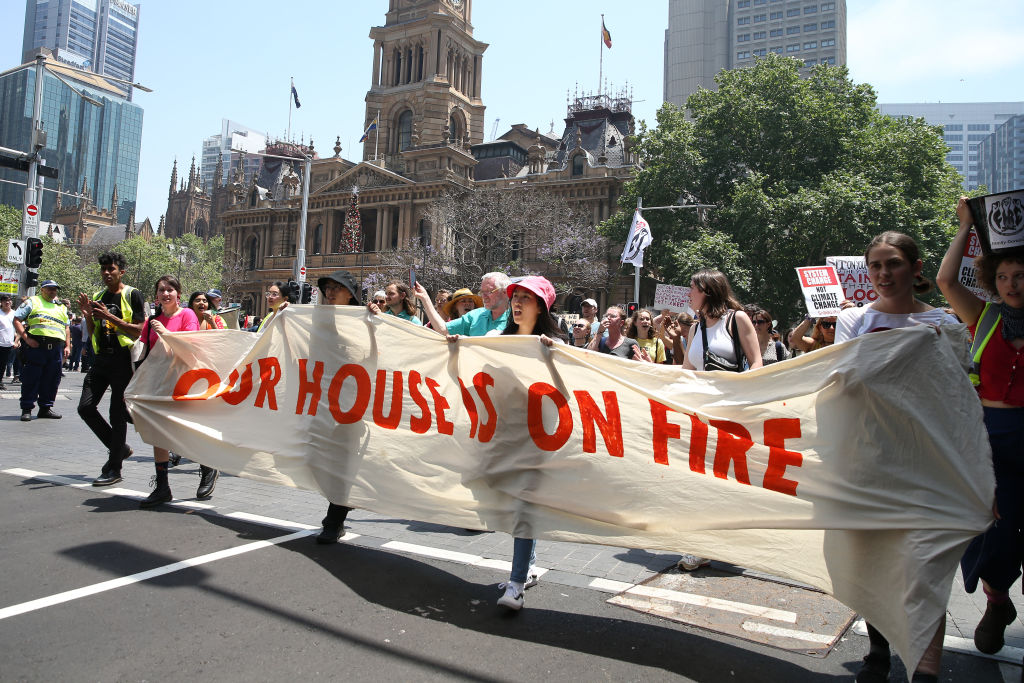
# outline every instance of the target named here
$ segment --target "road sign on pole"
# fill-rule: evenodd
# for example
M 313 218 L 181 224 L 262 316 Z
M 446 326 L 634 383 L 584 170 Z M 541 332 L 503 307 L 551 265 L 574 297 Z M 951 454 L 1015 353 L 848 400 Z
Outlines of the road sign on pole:
M 21 240 L 13 239 L 9 241 L 7 256 L 7 262 L 14 264 L 20 264 L 24 262 L 25 246 L 25 241 Z

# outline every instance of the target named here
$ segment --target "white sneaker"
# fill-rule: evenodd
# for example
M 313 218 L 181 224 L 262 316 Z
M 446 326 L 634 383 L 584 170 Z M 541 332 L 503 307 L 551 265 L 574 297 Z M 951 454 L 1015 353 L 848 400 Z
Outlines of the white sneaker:
M 503 607 L 516 611 L 520 610 L 524 604 L 524 585 L 520 583 L 510 581 L 499 585 L 499 588 L 504 588 L 504 594 L 497 600 L 497 605 Z
M 538 584 L 539 580 L 539 574 L 536 569 L 535 566 L 531 565 L 528 571 L 527 579 L 524 585 L 524 590 L 529 588 Z
M 687 571 L 693 571 L 701 567 L 708 566 L 710 565 L 710 560 L 690 554 L 683 554 L 678 561 L 677 566 L 680 570 Z

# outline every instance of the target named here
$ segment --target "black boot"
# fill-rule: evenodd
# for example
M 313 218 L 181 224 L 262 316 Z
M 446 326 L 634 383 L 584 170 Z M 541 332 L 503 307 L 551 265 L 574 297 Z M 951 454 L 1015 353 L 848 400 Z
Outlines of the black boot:
M 196 499 L 204 499 L 209 498 L 212 494 L 219 476 L 219 471 L 204 465 L 200 465 L 200 471 L 201 479 L 196 494 Z
M 330 503 L 325 517 L 322 521 L 322 529 L 320 533 L 316 538 L 317 544 L 336 544 L 344 533 L 344 525 L 347 515 L 351 508 Z
M 870 645 L 869 653 L 863 659 L 863 663 L 855 678 L 855 683 L 884 683 L 888 681 L 891 664 L 891 652 L 887 639 L 869 623 L 866 623 Z
M 993 654 L 1004 648 L 1004 633 L 1007 626 L 1015 620 L 1017 613 L 1012 601 L 1007 600 L 1000 604 L 988 601 L 986 610 L 975 631 L 974 638 L 975 645 L 980 652 L 987 654 Z
M 146 509 L 155 507 L 172 500 L 173 496 L 170 489 L 167 475 L 168 463 L 164 462 L 155 463 L 156 473 L 156 484 L 154 489 L 148 497 L 139 504 L 142 509 Z

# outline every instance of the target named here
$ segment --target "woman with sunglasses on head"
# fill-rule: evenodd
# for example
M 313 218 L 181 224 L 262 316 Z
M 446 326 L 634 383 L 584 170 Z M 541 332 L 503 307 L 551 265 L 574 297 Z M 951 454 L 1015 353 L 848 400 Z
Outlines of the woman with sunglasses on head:
M 285 283 L 279 281 L 272 284 L 268 289 L 265 295 L 270 310 L 267 315 L 263 318 L 258 327 L 256 332 L 261 332 L 266 326 L 276 315 L 281 310 L 291 303 L 295 303 L 292 297 L 290 289 Z
M 941 324 L 958 322 L 952 316 L 917 299 L 916 295 L 930 291 L 932 284 L 922 274 L 923 266 L 918 247 L 912 238 L 902 233 L 890 231 L 876 236 L 868 246 L 865 256 L 869 279 L 878 297 L 875 301 L 862 307 L 849 307 L 840 312 L 834 342 L 842 343 L 868 333 L 908 327 L 923 324 L 937 326 Z M 867 626 L 870 649 L 856 678 L 857 683 L 869 683 L 888 680 L 891 655 L 888 641 L 870 622 Z M 913 681 L 937 681 L 940 663 L 945 625 L 944 618 L 913 675 Z
M 959 281 L 959 270 L 973 221 L 966 197 L 960 197 L 956 211 L 961 225 L 941 264 L 937 278 L 939 287 L 956 314 L 968 326 L 974 337 L 971 353 L 974 366 L 971 375 L 983 407 L 985 425 L 989 434 L 996 480 L 997 522 L 971 542 L 960 563 L 966 591 L 974 594 L 980 579 L 987 601 L 986 610 L 975 631 L 974 640 L 977 649 L 986 654 L 994 654 L 1003 648 L 1005 627 L 1016 619 L 1016 610 L 1009 597 L 1009 590 L 1021 575 L 1024 552 L 1024 395 L 1024 370 L 1017 370 L 1024 359 L 1024 248 L 984 254 L 974 259 L 978 281 L 995 299 L 990 302 L 978 297 Z
M 755 330 L 758 346 L 761 350 L 762 363 L 766 366 L 789 358 L 789 352 L 782 343 L 773 339 L 773 320 L 770 313 L 760 308 L 755 308 L 751 317 Z

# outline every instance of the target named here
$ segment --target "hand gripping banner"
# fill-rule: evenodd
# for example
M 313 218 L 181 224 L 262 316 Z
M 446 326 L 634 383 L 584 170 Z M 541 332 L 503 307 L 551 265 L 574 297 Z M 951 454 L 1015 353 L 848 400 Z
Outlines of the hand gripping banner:
M 627 361 L 562 345 L 544 347 L 536 337 L 461 338 L 452 345 L 435 332 L 356 307 L 291 306 L 259 335 L 229 330 L 164 334 L 127 389 L 129 409 L 143 440 L 249 479 L 318 491 L 331 501 L 406 519 L 507 532 L 517 536 L 692 553 L 791 578 L 820 588 L 859 612 L 887 636 L 912 671 L 944 614 L 954 570 L 967 542 L 991 523 L 995 481 L 980 405 L 962 366 L 966 349 L 964 326 L 883 331 L 745 374 L 688 372 L 672 366 Z

